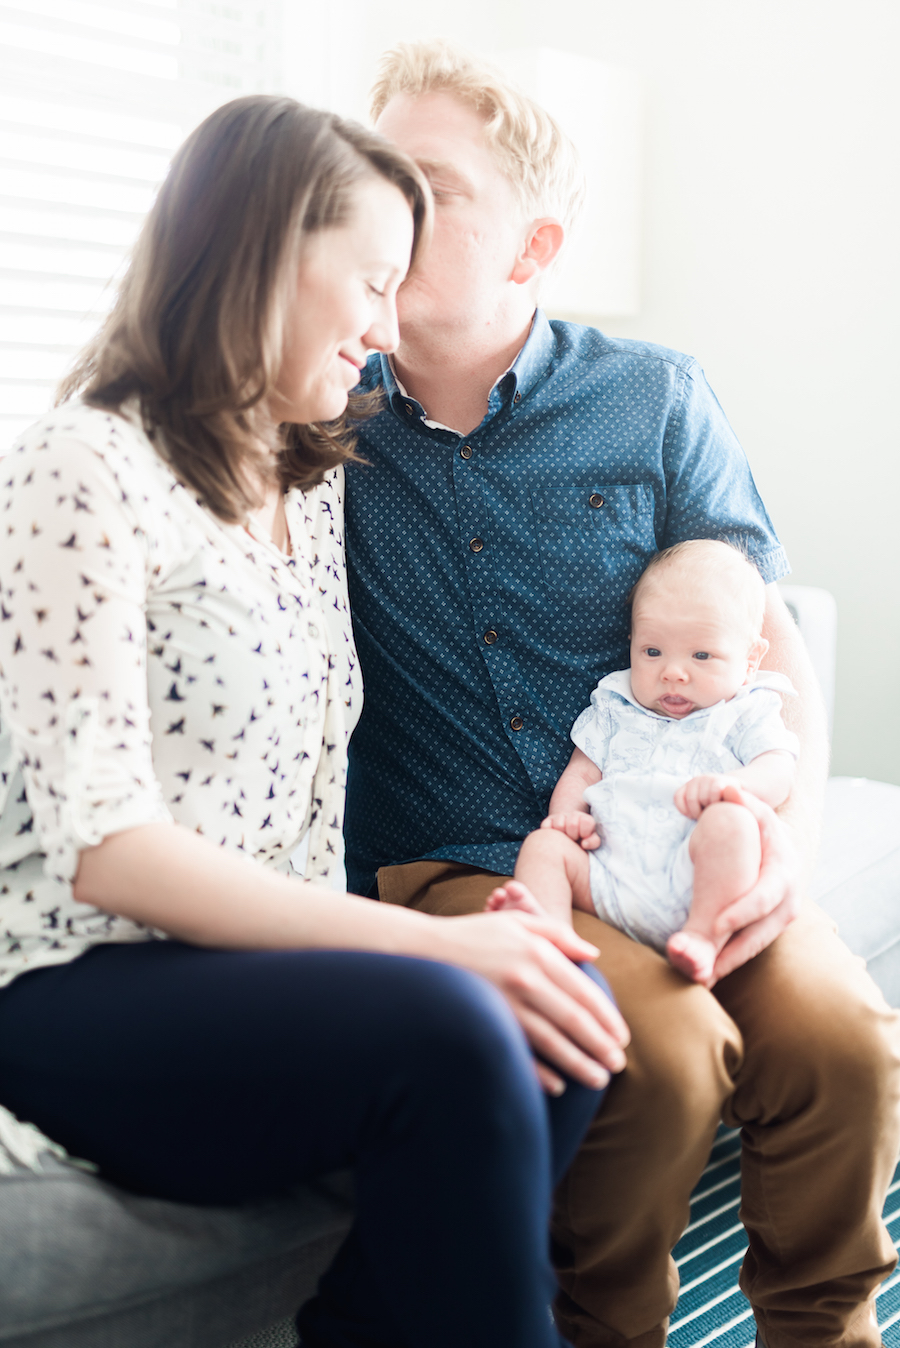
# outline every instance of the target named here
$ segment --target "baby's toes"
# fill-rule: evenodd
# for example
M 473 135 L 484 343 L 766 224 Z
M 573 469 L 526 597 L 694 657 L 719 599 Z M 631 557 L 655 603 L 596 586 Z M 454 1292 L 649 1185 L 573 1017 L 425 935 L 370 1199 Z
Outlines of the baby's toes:
M 528 888 L 521 881 L 512 880 L 503 888 L 508 898 L 507 906 L 537 916 L 545 916 L 545 911 Z

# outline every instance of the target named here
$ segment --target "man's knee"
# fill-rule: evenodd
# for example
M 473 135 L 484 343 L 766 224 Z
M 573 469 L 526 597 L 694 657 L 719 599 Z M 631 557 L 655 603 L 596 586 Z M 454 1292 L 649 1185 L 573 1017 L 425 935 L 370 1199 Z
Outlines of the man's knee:
M 718 1118 L 724 1102 L 730 1094 L 742 1059 L 741 1037 L 735 1026 L 706 990 L 697 985 L 687 984 L 673 995 L 655 1029 L 651 1024 L 634 1035 L 629 1061 L 632 1077 L 671 1127 L 681 1118 L 687 1127 L 701 1115 Z
M 741 1036 L 732 1019 L 707 990 L 684 979 L 656 952 L 633 941 L 587 914 L 575 913 L 573 922 L 580 935 L 599 946 L 601 954 L 596 966 L 607 979 L 632 1035 L 622 1082 L 614 1085 L 615 1092 L 641 1101 L 638 1107 L 672 1123 L 673 1131 L 679 1118 L 687 1129 L 699 1118 L 717 1117 L 742 1062 L 743 1048 Z
M 897 1013 L 880 1004 L 880 996 L 870 996 L 853 978 L 845 984 L 811 990 L 808 984 L 786 1000 L 781 1032 L 768 1035 L 770 1072 L 779 1075 L 783 1086 L 779 1100 L 769 1099 L 770 1110 L 793 1111 L 826 1095 L 832 1102 L 830 1108 L 837 1114 L 846 1109 L 857 1115 L 864 1101 L 866 1114 L 895 1108 L 900 1088 L 900 1038 Z
M 826 1100 L 835 1125 L 841 1116 L 865 1114 L 895 1128 L 900 1087 L 900 1016 L 888 1006 L 859 959 L 851 954 L 822 914 L 811 912 L 805 915 L 749 966 L 723 981 L 720 994 L 726 1007 L 740 1025 L 745 1038 L 747 1062 L 735 1106 L 745 1113 L 750 1106 L 758 1122 L 789 1117 Z

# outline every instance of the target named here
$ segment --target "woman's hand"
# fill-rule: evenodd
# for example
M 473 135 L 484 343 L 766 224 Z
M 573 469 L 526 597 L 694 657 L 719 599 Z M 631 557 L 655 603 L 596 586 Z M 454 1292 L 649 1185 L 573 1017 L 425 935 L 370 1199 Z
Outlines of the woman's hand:
M 78 900 L 127 917 L 194 944 L 231 949 L 353 949 L 434 959 L 467 968 L 489 979 L 506 998 L 538 1057 L 537 1072 L 546 1090 L 557 1095 L 565 1084 L 554 1068 L 594 1088 L 605 1084 L 609 1073 L 622 1069 L 628 1032 L 619 1013 L 594 982 L 571 961 L 591 961 L 599 953 L 568 926 L 551 918 L 516 912 L 487 913 L 455 918 L 431 916 L 395 905 L 379 903 L 292 880 L 222 848 L 176 824 L 152 824 L 110 835 L 97 847 L 83 850 L 73 893 Z
M 560 1094 L 566 1085 L 554 1068 L 593 1088 L 600 1088 L 626 1064 L 623 1049 L 629 1041 L 629 1031 L 617 1009 L 599 987 L 581 971 L 573 961 L 592 961 L 599 952 L 562 923 L 518 911 L 439 919 L 441 935 L 446 938 L 447 950 L 439 958 L 469 969 L 488 979 L 503 993 L 537 1056 L 536 1067 L 542 1086 L 551 1094 Z

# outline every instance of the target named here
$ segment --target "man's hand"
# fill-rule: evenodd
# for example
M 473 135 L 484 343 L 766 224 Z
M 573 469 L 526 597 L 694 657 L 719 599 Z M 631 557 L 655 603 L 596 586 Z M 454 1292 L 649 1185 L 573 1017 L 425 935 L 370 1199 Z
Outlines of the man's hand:
M 723 800 L 726 787 L 731 786 L 741 787 L 738 778 L 724 774 L 703 774 L 695 777 L 686 782 L 675 792 L 674 802 L 678 810 L 689 818 L 698 819 L 703 809 L 712 804 Z
M 601 838 L 595 821 L 591 815 L 584 811 L 572 811 L 565 813 L 554 813 L 545 818 L 539 826 L 543 829 L 551 828 L 562 832 L 585 850 L 593 850 L 601 846 Z
M 751 890 L 727 908 L 716 921 L 716 934 L 730 936 L 717 959 L 714 973 L 717 981 L 738 968 L 766 948 L 798 915 L 801 899 L 801 864 L 790 832 L 770 807 L 735 783 L 726 787 L 721 798 L 745 806 L 759 823 L 762 854 L 759 878 Z

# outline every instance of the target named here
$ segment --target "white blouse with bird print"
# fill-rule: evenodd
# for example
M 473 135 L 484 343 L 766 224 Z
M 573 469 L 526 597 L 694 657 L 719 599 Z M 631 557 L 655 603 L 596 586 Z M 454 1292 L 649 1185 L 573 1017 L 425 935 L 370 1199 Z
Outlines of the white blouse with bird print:
M 292 555 L 281 553 L 260 527 L 224 524 L 178 481 L 145 434 L 136 412 L 109 413 L 77 404 L 64 405 L 27 431 L 0 467 L 0 985 L 26 970 L 69 960 L 96 942 L 150 939 L 161 934 L 74 900 L 71 892 L 80 850 L 122 830 L 172 820 L 260 863 L 290 874 L 290 855 L 308 834 L 307 879 L 327 883 L 340 861 L 347 740 L 360 711 L 361 689 L 347 602 L 343 544 L 341 468 L 308 493 L 293 489 L 284 500 Z

